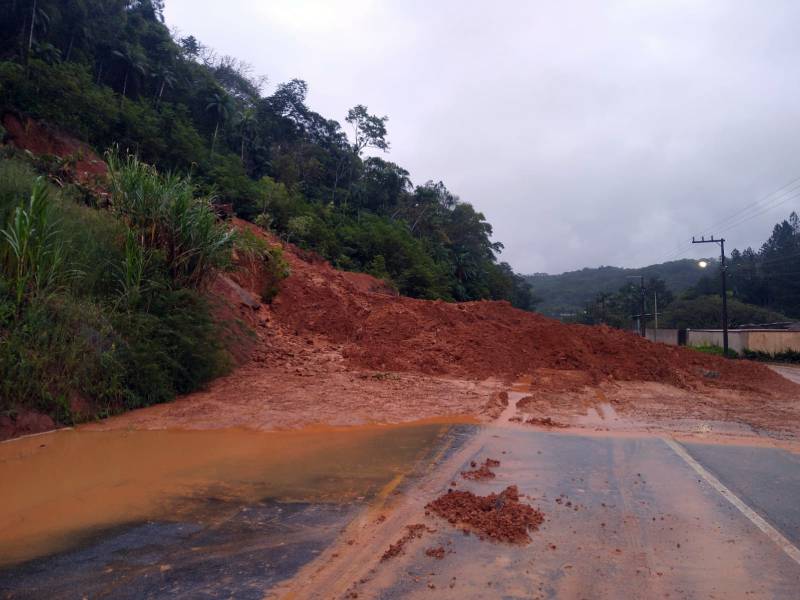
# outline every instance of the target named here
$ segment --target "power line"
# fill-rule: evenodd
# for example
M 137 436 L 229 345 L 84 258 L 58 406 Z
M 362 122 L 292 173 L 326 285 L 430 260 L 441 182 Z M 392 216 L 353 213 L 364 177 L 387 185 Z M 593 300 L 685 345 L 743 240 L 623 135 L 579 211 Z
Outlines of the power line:
M 784 204 L 792 199 L 800 198 L 800 176 L 791 181 L 756 201 L 746 205 L 715 224 L 702 231 L 699 235 L 706 235 L 711 231 L 727 225 L 720 233 L 728 231 L 750 220 Z M 656 262 L 668 262 L 687 252 L 693 246 L 690 244 L 682 244 Z
M 721 230 L 723 232 L 728 231 L 754 218 L 781 206 L 791 200 L 795 200 L 800 198 L 800 192 L 799 194 L 791 195 L 771 206 L 764 207 L 763 209 L 744 218 L 736 222 Z
M 751 210 L 758 210 L 762 208 L 770 210 L 778 205 L 768 208 L 762 207 L 758 207 L 759 204 L 766 202 L 777 199 L 772 196 L 778 197 L 790 191 L 785 188 L 791 188 L 791 193 L 800 190 L 800 177 L 798 177 L 763 197 L 759 200 L 751 203 L 701 232 L 697 235 L 708 235 L 711 230 L 717 231 L 721 227 L 738 218 L 745 213 Z M 748 216 L 743 220 L 748 220 Z M 761 212 L 756 213 L 761 215 Z

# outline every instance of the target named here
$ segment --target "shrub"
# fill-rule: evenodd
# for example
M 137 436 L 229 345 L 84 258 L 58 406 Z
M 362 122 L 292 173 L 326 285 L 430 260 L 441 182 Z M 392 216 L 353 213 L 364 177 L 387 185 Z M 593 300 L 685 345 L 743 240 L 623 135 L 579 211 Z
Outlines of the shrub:
M 101 415 L 172 399 L 177 394 L 191 391 L 225 370 L 229 362 L 205 299 L 196 289 L 211 270 L 227 263 L 233 238 L 228 230 L 217 222 L 206 203 L 195 201 L 188 184 L 178 179 L 165 180 L 141 167 L 146 176 L 127 189 L 125 212 L 98 210 L 75 202 L 34 176 L 30 169 L 16 160 L 0 160 L 0 257 L 0 410 L 10 414 L 22 406 L 46 412 L 62 423 L 74 422 L 73 405 L 77 398 Z M 166 240 L 185 256 L 171 255 L 161 240 Z M 154 249 L 139 242 L 150 234 L 155 235 Z M 83 274 L 78 280 L 70 275 L 78 268 Z M 115 213 L 135 225 L 129 228 Z
M 699 352 L 720 356 L 724 356 L 724 352 L 722 347 L 714 344 L 701 344 L 703 345 L 692 346 L 688 346 L 691 348 Z M 727 356 L 730 358 L 738 358 L 738 353 L 734 350 L 729 348 Z
M 237 236 L 236 245 L 237 249 L 248 261 L 252 268 L 263 269 L 264 279 L 260 293 L 261 299 L 269 305 L 280 290 L 280 282 L 290 275 L 290 267 L 283 257 L 283 250 L 278 246 L 270 246 L 262 237 L 258 237 L 248 229 L 244 229 Z

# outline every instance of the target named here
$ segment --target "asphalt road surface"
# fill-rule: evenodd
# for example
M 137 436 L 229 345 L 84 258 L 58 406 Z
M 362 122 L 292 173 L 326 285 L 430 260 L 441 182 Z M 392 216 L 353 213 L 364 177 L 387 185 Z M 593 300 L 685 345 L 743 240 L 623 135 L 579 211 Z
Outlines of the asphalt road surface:
M 580 435 L 491 426 L 475 437 L 476 441 L 439 470 L 450 470 L 446 483 L 473 460 L 500 459 L 496 478 L 487 482 L 458 481 L 458 487 L 483 495 L 514 484 L 546 513 L 546 522 L 526 547 L 483 541 L 419 510 L 433 496 L 435 485 L 423 486 L 419 495 L 397 510 L 402 514 L 391 533 L 374 536 L 359 550 L 336 549 L 339 555 L 309 579 L 287 590 L 298 597 L 313 597 L 412 598 L 748 598 L 795 599 L 800 597 L 800 509 L 800 458 L 779 448 L 721 444 L 681 444 L 670 439 L 629 435 Z M 375 558 L 402 533 L 401 525 L 422 522 L 430 528 L 421 540 L 413 540 L 402 555 L 383 562 Z M 426 549 L 445 547 L 444 559 L 431 558 Z

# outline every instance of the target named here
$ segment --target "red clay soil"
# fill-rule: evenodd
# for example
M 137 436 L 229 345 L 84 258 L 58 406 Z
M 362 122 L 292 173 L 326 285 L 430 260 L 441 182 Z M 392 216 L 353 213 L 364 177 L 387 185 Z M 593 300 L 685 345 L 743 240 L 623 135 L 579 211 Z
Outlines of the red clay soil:
M 413 539 L 422 537 L 422 536 L 427 527 L 423 524 L 406 525 L 407 532 L 394 544 L 390 544 L 389 548 L 385 551 L 381 558 L 381 562 L 385 561 L 402 554 L 407 543 Z
M 1 121 L 9 140 L 14 146 L 40 156 L 47 155 L 69 159 L 69 175 L 78 182 L 87 185 L 93 185 L 99 178 L 103 178 L 107 173 L 107 164 L 93 151 L 89 145 L 43 123 L 24 117 L 20 117 L 13 113 L 7 111 L 2 117 Z
M 240 324 L 227 327 L 242 367 L 208 387 L 172 403 L 128 413 L 98 427 L 191 428 L 240 427 L 271 429 L 324 423 L 342 425 L 370 422 L 398 422 L 462 413 L 496 419 L 510 403 L 500 381 L 527 381 L 526 417 L 563 417 L 584 413 L 597 402 L 611 401 L 619 412 L 642 409 L 659 418 L 677 418 L 690 412 L 694 418 L 740 419 L 764 431 L 798 421 L 795 399 L 800 388 L 758 363 L 725 360 L 687 349 L 654 344 L 626 332 L 606 328 L 570 325 L 512 308 L 505 302 L 443 303 L 398 297 L 388 285 L 367 275 L 339 271 L 312 254 L 283 243 L 291 273 L 271 305 L 265 304 L 257 294 L 263 279 L 250 264 L 219 278 L 210 292 L 222 305 L 220 317 L 229 324 L 241 323 L 256 334 L 236 331 Z M 662 406 L 656 399 L 645 406 L 637 396 L 615 396 L 618 387 L 629 385 L 635 390 L 648 385 L 681 392 L 681 400 Z M 280 241 L 251 224 L 234 218 L 235 227 L 248 228 L 274 245 Z
M 797 421 L 796 398 L 800 388 L 759 363 L 728 360 L 687 349 L 652 343 L 630 333 L 606 327 L 575 326 L 513 308 L 508 302 L 486 301 L 457 304 L 400 297 L 389 285 L 368 275 L 337 270 L 314 254 L 282 243 L 291 274 L 270 306 L 259 297 L 268 280 L 260 266 L 238 260 L 238 271 L 219 276 L 208 291 L 217 308 L 217 318 L 225 324 L 225 340 L 240 368 L 203 390 L 172 403 L 126 414 L 101 427 L 138 426 L 149 428 L 242 426 L 269 429 L 321 423 L 394 422 L 452 414 L 481 414 L 494 419 L 508 407 L 508 395 L 499 391 L 500 382 L 527 380 L 529 397 L 517 408 L 546 417 L 553 407 L 585 408 L 587 392 L 633 384 L 685 392 L 667 407 L 653 401 L 656 410 L 678 416 L 691 409 L 696 418 L 741 419 L 764 428 Z M 107 168 L 89 147 L 42 124 L 6 112 L 2 120 L 11 141 L 35 153 L 74 156 L 78 178 L 100 176 Z M 618 410 L 641 405 L 638 386 L 631 397 L 608 398 Z M 282 242 L 250 223 L 233 218 L 234 227 L 247 228 L 273 245 Z
M 538 426 L 542 427 L 553 428 L 565 428 L 569 426 L 565 424 L 555 421 L 550 417 L 545 417 L 541 418 L 535 417 L 531 417 L 524 421 L 525 424 Z
M 429 557 L 434 558 L 438 560 L 442 560 L 445 555 L 445 549 L 442 545 L 437 547 L 433 547 L 426 549 L 425 554 Z
M 488 457 L 481 465 L 480 467 L 477 467 L 477 463 L 473 460 L 471 463 L 472 470 L 464 471 L 461 472 L 461 476 L 465 479 L 472 480 L 481 480 L 492 479 L 496 477 L 495 473 L 491 471 L 491 468 L 497 467 L 500 465 L 500 461 L 489 458 Z
M 464 303 L 419 300 L 393 295 L 381 282 L 366 275 L 337 271 L 325 262 L 303 260 L 288 246 L 285 255 L 293 270 L 271 307 L 275 316 L 298 334 L 319 334 L 343 346 L 343 354 L 353 366 L 388 371 L 402 371 L 467 378 L 503 377 L 512 380 L 544 368 L 583 372 L 588 385 L 609 381 L 656 381 L 684 388 L 715 387 L 773 393 L 796 393 L 797 388 L 763 365 L 747 361 L 731 361 L 684 348 L 652 343 L 631 333 L 608 327 L 567 324 L 537 314 L 516 309 L 504 301 L 484 301 Z
M 544 521 L 543 513 L 526 504 L 520 502 L 517 486 L 509 486 L 499 494 L 492 493 L 486 496 L 478 496 L 470 492 L 450 490 L 445 494 L 426 505 L 426 510 L 436 514 L 455 526 L 464 526 L 465 530 L 474 532 L 482 538 L 487 537 L 497 541 L 519 544 L 531 542 L 529 531 L 535 531 Z

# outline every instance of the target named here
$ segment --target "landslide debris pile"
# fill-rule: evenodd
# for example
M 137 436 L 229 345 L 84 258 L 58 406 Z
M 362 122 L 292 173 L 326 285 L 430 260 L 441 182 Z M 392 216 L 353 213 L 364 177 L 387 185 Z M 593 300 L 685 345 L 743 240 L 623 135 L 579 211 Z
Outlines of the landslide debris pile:
M 428 374 L 482 379 L 492 376 L 515 378 L 544 369 L 580 371 L 585 374 L 587 385 L 608 381 L 652 381 L 688 388 L 711 386 L 769 393 L 791 393 L 795 387 L 763 365 L 745 361 L 731 361 L 683 348 L 651 343 L 631 333 L 607 327 L 566 324 L 537 314 L 516 309 L 504 301 L 453 303 L 399 297 L 383 282 L 368 275 L 338 271 L 317 257 L 310 256 L 286 244 L 285 255 L 292 271 L 272 305 L 272 312 L 283 325 L 298 335 L 310 334 L 321 335 L 342 346 L 344 355 L 353 366 L 386 371 L 406 371 Z

